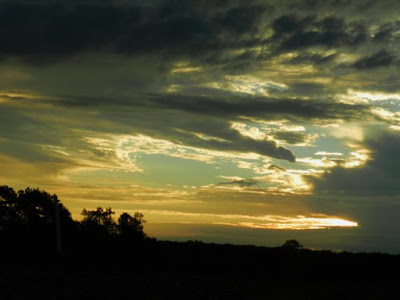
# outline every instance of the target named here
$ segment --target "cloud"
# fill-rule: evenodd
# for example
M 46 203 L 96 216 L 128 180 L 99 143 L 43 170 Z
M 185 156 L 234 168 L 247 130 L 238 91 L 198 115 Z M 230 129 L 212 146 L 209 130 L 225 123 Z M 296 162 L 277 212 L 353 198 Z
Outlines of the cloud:
M 258 184 L 258 181 L 253 179 L 244 179 L 239 177 L 237 178 L 232 178 L 232 180 L 228 182 L 222 182 L 217 184 L 216 186 L 220 186 L 229 185 L 243 187 L 250 187 L 254 186 Z M 225 179 L 229 179 L 231 178 L 227 178 Z
M 311 95 L 312 96 L 316 95 L 320 96 L 322 94 L 325 87 L 323 84 L 317 83 L 305 83 L 299 82 L 291 85 L 290 88 L 292 93 L 298 96 L 307 96 Z
M 233 116 L 260 117 L 271 117 L 276 116 L 281 119 L 284 116 L 290 116 L 302 118 L 325 118 L 329 119 L 342 118 L 357 118 L 360 109 L 363 110 L 368 108 L 364 106 L 354 106 L 338 103 L 328 103 L 320 101 L 302 101 L 299 99 L 275 98 L 269 97 L 236 97 L 232 95 L 226 94 L 225 97 L 180 95 L 170 95 L 160 96 L 156 95 L 149 98 L 149 101 L 153 103 L 159 107 L 175 109 L 198 114 L 217 115 L 226 117 Z
M 283 141 L 285 143 L 292 145 L 298 145 L 296 146 L 302 145 L 311 146 L 313 142 L 318 136 L 319 135 L 313 134 L 305 134 L 301 132 L 278 131 L 273 135 L 275 140 Z
M 396 61 L 393 55 L 392 55 L 387 51 L 383 49 L 382 50 L 366 57 L 362 58 L 355 62 L 354 66 L 359 69 L 368 69 L 382 67 L 386 67 L 394 64 Z
M 356 45 L 365 42 L 368 36 L 366 30 L 362 24 L 351 22 L 347 23 L 341 18 L 330 16 L 318 20 L 315 16 L 308 16 L 301 19 L 293 15 L 288 15 L 277 18 L 272 24 L 275 34 L 273 37 L 273 41 L 278 43 L 280 50 L 292 50 L 306 48 L 316 46 L 335 47 L 347 45 Z
M 9 42 L 0 45 L 0 57 L 4 59 L 17 58 L 32 64 L 55 63 L 88 53 L 113 53 L 124 56 L 148 56 L 165 61 L 189 59 L 208 65 L 222 64 L 231 69 L 243 68 L 255 61 L 262 61 L 271 57 L 271 46 L 278 52 L 319 46 L 332 47 L 345 47 L 370 42 L 367 21 L 355 21 L 345 15 L 338 14 L 327 17 L 325 12 L 337 4 L 316 3 L 312 15 L 305 15 L 299 8 L 304 9 L 308 5 L 302 1 L 285 1 L 270 4 L 263 1 L 216 1 L 212 3 L 208 1 L 171 1 L 167 0 L 126 2 L 108 0 L 99 2 L 79 0 L 70 2 L 38 0 L 34 1 L 1 1 L 0 27 L 8 29 L 0 33 L 1 39 Z M 394 34 L 397 22 L 376 25 L 381 27 L 380 31 L 375 33 L 375 42 L 382 35 Z M 314 55 L 309 55 L 307 59 L 322 63 L 331 58 L 319 59 Z M 347 4 L 354 10 L 365 13 L 355 5 Z M 257 51 L 258 47 L 265 47 L 263 51 Z
M 339 103 L 330 95 L 336 91 L 327 82 L 318 68 L 310 68 L 309 78 L 302 80 L 302 69 L 287 69 L 287 62 L 313 64 L 333 70 L 341 51 L 346 51 L 347 44 L 370 43 L 369 39 L 361 39 L 367 30 L 362 21 L 357 22 L 345 15 L 326 16 L 323 11 L 334 4 L 318 3 L 312 15 L 296 8 L 300 2 L 268 5 L 260 1 L 217 1 L 211 4 L 207 1 L 137 1 L 133 3 L 114 1 L 75 1 L 70 3 L 38 1 L 4 1 L 0 4 L 2 16 L 0 23 L 6 30 L 1 32 L 3 39 L 11 41 L 0 46 L 0 53 L 7 68 L 23 75 L 15 77 L 1 74 L 5 86 L 17 86 L 12 97 L 3 93 L 1 105 L 8 104 L 1 114 L 0 123 L 5 127 L 12 121 L 14 126 L 4 137 L 36 144 L 63 147 L 79 142 L 82 137 L 71 132 L 73 128 L 116 134 L 140 134 L 169 141 L 174 144 L 214 151 L 224 151 L 234 153 L 253 153 L 294 162 L 296 154 L 288 145 L 310 145 L 317 135 L 298 132 L 277 131 L 268 139 L 256 139 L 243 135 L 231 128 L 231 123 L 246 118 L 272 121 L 281 119 L 311 123 L 329 120 L 364 120 L 372 116 L 368 105 Z M 60 115 L 58 119 L 43 112 L 50 108 L 56 113 L 62 112 L 70 117 L 79 114 L 75 125 Z M 314 36 L 309 43 L 307 39 L 301 45 L 296 45 L 296 36 Z M 313 46 L 336 47 L 335 51 L 315 50 Z M 274 73 L 260 74 L 260 70 L 279 70 Z M 52 63 L 38 68 L 35 64 L 45 61 Z M 385 21 L 386 26 L 376 27 L 382 30 L 395 24 Z M 236 64 L 245 64 L 249 68 L 238 70 Z M 290 50 L 295 52 L 285 58 L 284 53 Z M 346 80 L 339 77 L 337 88 Z M 59 136 L 70 136 L 69 142 Z M 21 58 L 18 62 L 6 58 Z M 35 133 L 27 134 L 26 127 Z M 62 118 L 64 124 L 56 126 Z
M 337 56 L 335 53 L 331 54 L 325 54 L 327 55 L 315 53 L 310 53 L 304 52 L 306 53 L 301 53 L 297 55 L 293 58 L 288 61 L 288 63 L 293 64 L 304 64 L 306 63 L 314 65 L 321 65 L 329 63 L 331 63 Z
M 388 43 L 395 42 L 396 38 L 396 33 L 400 28 L 400 23 L 399 21 L 391 23 L 387 23 L 380 25 L 379 29 L 374 35 L 374 41 L 376 41 L 382 43 Z
M 124 55 L 158 53 L 165 55 L 180 55 L 184 53 L 196 52 L 198 54 L 213 48 L 234 48 L 257 43 L 258 24 L 266 10 L 273 9 L 268 5 L 259 5 L 252 1 L 248 2 L 240 1 L 234 4 L 219 2 L 212 5 L 205 1 L 187 2 L 161 1 L 124 3 L 109 0 L 100 2 L 94 1 L 72 1 L 68 3 L 42 0 L 43 1 L 1 1 L 0 27 L 8 29 L 1 32 L 1 39 L 9 41 L 0 47 L 0 56 L 5 57 L 18 57 L 32 63 L 50 62 L 86 51 L 104 51 L 119 53 Z
M 315 186 L 316 193 L 342 194 L 360 196 L 368 196 L 372 197 L 381 196 L 396 196 L 400 195 L 400 175 L 398 171 L 400 167 L 400 160 L 397 158 L 400 151 L 400 135 L 393 133 L 382 133 L 375 137 L 371 136 L 366 139 L 365 144 L 371 151 L 371 159 L 365 163 L 362 167 L 351 168 L 339 167 L 333 168 L 330 172 L 319 178 L 314 178 L 312 181 Z
M 306 120 L 333 119 L 351 119 L 364 118 L 367 107 L 360 105 L 351 105 L 339 103 L 325 103 L 314 101 L 308 101 L 259 97 L 240 97 L 227 94 L 213 96 L 212 94 L 201 96 L 174 94 L 139 95 L 135 97 L 62 97 L 51 102 L 55 107 L 71 114 L 77 111 L 96 110 L 96 114 L 85 116 L 92 122 L 85 122 L 83 126 L 92 131 L 96 131 L 96 122 L 101 121 L 110 124 L 104 129 L 109 132 L 121 131 L 127 133 L 132 131 L 157 138 L 162 135 L 167 140 L 177 143 L 182 143 L 189 146 L 222 151 L 247 152 L 253 152 L 258 154 L 291 161 L 295 160 L 294 154 L 289 150 L 279 146 L 272 140 L 256 140 L 242 135 L 231 127 L 231 122 L 246 117 L 265 119 L 302 119 Z M 294 144 L 309 142 L 311 136 L 300 133 L 277 133 L 281 139 Z M 47 122 L 35 120 L 42 127 Z M 109 107 L 119 108 L 110 111 Z M 55 144 L 49 141 L 45 144 Z
M 299 30 L 300 30 L 304 29 L 307 25 L 315 19 L 316 18 L 312 16 L 308 16 L 300 19 L 294 15 L 292 14 L 290 15 L 283 15 L 274 20 L 271 25 L 272 28 L 276 34 L 290 34 Z

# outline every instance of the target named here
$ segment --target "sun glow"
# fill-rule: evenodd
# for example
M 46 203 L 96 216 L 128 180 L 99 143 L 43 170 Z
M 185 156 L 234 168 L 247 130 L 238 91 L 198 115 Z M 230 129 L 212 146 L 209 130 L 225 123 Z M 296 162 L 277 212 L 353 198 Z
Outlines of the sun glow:
M 293 216 L 271 215 L 257 216 L 247 215 L 225 214 L 195 213 L 175 211 L 155 210 L 145 210 L 144 212 L 149 220 L 150 218 L 152 223 L 200 224 L 217 225 L 221 225 L 252 228 L 259 229 L 282 230 L 318 230 L 336 228 L 353 228 L 358 227 L 358 223 L 353 221 L 348 220 L 337 217 L 322 215 L 311 215 L 307 216 L 301 215 Z M 171 221 L 171 217 L 173 217 L 173 221 Z
M 260 229 L 290 230 L 317 230 L 335 228 L 343 228 L 358 227 L 358 223 L 338 218 L 318 217 L 307 217 L 303 216 L 291 217 L 282 217 L 281 220 L 273 218 L 271 220 L 270 216 L 266 216 L 265 219 L 268 222 L 239 222 L 237 226 L 241 226 Z

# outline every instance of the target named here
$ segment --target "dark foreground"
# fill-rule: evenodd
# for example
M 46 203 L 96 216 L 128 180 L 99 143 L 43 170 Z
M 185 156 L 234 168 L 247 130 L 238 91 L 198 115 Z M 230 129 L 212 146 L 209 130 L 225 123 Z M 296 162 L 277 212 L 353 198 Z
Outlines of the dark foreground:
M 17 299 L 97 299 L 171 299 L 175 300 L 218 299 L 380 299 L 400 299 L 399 284 L 400 256 L 377 254 L 358 254 L 303 250 L 296 240 L 288 240 L 283 247 L 274 248 L 208 244 L 197 242 L 178 243 L 157 241 L 147 236 L 143 230 L 144 216 L 138 212 L 133 215 L 122 213 L 116 222 L 113 218 L 114 213 L 111 208 L 82 211 L 83 219 L 79 221 L 73 220 L 70 213 L 57 197 L 41 190 L 28 188 L 17 192 L 7 186 L 0 186 L 0 300 Z M 56 245 L 62 246 L 62 252 L 57 254 Z
M 0 290 L 0 299 L 336 299 L 400 299 L 400 291 L 398 270 L 400 270 L 400 256 L 371 254 L 333 253 L 329 251 L 313 251 L 280 247 L 276 248 L 208 244 L 197 242 L 178 243 L 150 240 L 137 244 L 123 245 L 119 244 L 99 245 L 77 250 L 69 250 L 58 256 L 48 249 L 27 247 L 1 253 Z

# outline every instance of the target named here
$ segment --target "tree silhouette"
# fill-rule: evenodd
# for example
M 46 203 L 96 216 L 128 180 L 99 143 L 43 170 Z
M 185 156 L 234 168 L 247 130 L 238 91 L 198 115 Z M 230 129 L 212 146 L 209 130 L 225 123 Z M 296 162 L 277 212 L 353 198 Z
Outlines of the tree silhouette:
M 21 249 L 31 246 L 51 249 L 56 243 L 58 251 L 61 252 L 63 240 L 70 239 L 76 235 L 77 223 L 73 220 L 69 211 L 63 205 L 55 194 L 51 195 L 43 190 L 28 188 L 16 192 L 11 188 L 7 186 L 0 186 L 0 236 L 9 249 Z
M 7 186 L 0 186 L 0 228 L 10 230 L 39 231 L 54 227 L 56 215 L 56 206 L 58 211 L 61 222 L 65 227 L 73 223 L 70 212 L 59 202 L 57 195 L 51 195 L 43 190 L 28 188 L 21 190 L 17 193 L 11 188 Z
M 96 235 L 110 236 L 117 233 L 117 226 L 111 215 L 115 214 L 110 207 L 105 209 L 105 210 L 101 207 L 97 207 L 97 209 L 92 211 L 87 210 L 83 208 L 82 214 L 84 218 L 81 222 L 82 230 L 90 232 L 98 234 Z
M 4 231 L 5 230 L 9 230 L 13 227 L 17 225 L 18 215 L 15 207 L 17 196 L 16 192 L 11 188 L 7 186 L 0 186 L 0 230 Z
M 129 238 L 133 239 L 138 240 L 144 239 L 146 236 L 144 232 L 143 231 L 143 223 L 147 222 L 142 218 L 144 217 L 142 213 L 136 212 L 133 217 L 130 214 L 126 213 L 121 214 L 121 215 L 118 220 L 118 230 L 122 238 Z

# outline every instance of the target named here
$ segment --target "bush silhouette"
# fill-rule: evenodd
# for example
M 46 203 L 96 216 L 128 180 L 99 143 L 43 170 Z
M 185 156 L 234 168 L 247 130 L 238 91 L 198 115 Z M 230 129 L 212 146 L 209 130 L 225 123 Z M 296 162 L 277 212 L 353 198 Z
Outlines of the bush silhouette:
M 287 240 L 282 246 L 283 248 L 292 249 L 299 249 L 303 247 L 303 245 L 302 245 L 296 240 L 294 239 L 290 239 L 292 240 Z

